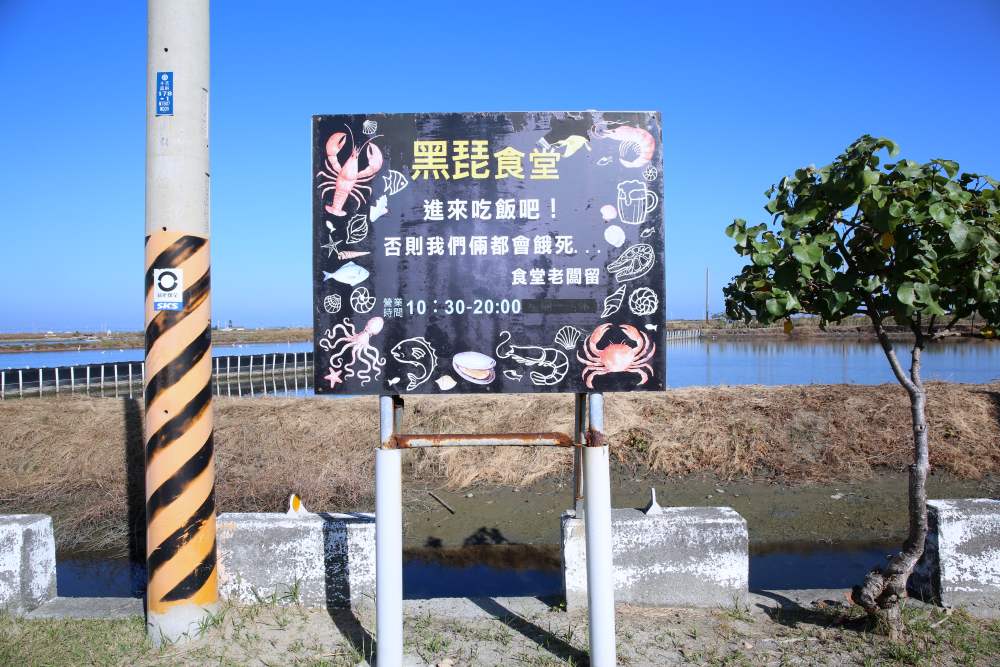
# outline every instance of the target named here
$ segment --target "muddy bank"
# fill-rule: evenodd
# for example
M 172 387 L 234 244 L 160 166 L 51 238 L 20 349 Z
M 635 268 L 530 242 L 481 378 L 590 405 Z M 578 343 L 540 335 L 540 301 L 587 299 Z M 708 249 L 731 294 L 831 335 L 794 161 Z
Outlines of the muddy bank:
M 643 506 L 654 484 L 664 505 L 731 505 L 747 517 L 755 540 L 824 539 L 864 539 L 890 531 L 901 534 L 905 491 L 903 472 L 910 457 L 908 404 L 899 386 L 698 387 L 653 394 L 607 396 L 606 415 L 615 471 L 613 498 L 616 506 Z M 41 512 L 54 516 L 59 549 L 127 553 L 130 534 L 133 553 L 142 553 L 144 515 L 142 415 L 139 401 L 74 397 L 56 401 L 30 399 L 0 402 L 0 513 Z M 378 440 L 376 399 L 219 399 L 215 400 L 216 494 L 218 511 L 284 511 L 289 493 L 298 492 L 313 510 L 369 510 L 373 509 L 373 452 Z M 554 543 L 558 536 L 558 516 L 570 503 L 571 458 L 565 450 L 516 448 L 477 448 L 406 452 L 407 544 L 419 547 L 436 538 L 443 544 L 463 544 L 468 538 L 489 542 Z M 935 384 L 930 385 L 932 497 L 995 496 L 1000 456 L 1000 385 Z M 573 420 L 570 396 L 408 398 L 405 429 L 414 432 L 568 431 Z M 437 489 L 458 512 L 452 516 L 426 494 L 427 488 Z
M 906 534 L 906 474 L 887 472 L 862 481 L 794 484 L 760 480 L 723 480 L 713 476 L 632 478 L 617 470 L 612 483 L 612 506 L 642 508 L 648 503 L 650 487 L 656 487 L 658 503 L 665 506 L 730 506 L 747 520 L 752 550 L 761 554 L 772 548 L 820 546 L 830 543 L 844 545 L 900 542 Z M 427 494 L 429 487 L 412 480 L 404 488 L 404 537 L 407 547 L 449 547 L 485 544 L 559 544 L 559 515 L 572 506 L 572 487 L 568 479 L 555 478 L 523 488 L 484 486 L 450 492 L 438 489 L 434 492 L 457 512 L 453 515 Z M 945 473 L 933 474 L 927 482 L 930 498 L 1000 497 L 1000 477 L 989 476 L 979 480 L 960 479 Z

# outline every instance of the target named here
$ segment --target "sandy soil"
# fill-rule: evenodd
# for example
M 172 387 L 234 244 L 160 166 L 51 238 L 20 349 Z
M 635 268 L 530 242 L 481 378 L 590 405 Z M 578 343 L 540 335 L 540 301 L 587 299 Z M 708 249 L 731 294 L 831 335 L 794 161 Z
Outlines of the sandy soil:
M 705 610 L 618 606 L 616 616 L 618 664 L 625 665 L 943 665 L 984 666 L 993 664 L 1000 651 L 1000 622 L 986 622 L 909 601 L 904 612 L 906 640 L 897 644 L 874 632 L 856 608 L 847 608 L 839 591 L 784 592 L 751 597 L 747 603 Z M 312 665 L 353 666 L 374 660 L 374 618 L 370 609 L 353 612 L 303 609 L 290 600 L 267 600 L 252 607 L 225 607 L 205 625 L 205 635 L 193 641 L 155 649 L 146 641 L 142 617 L 113 621 L 24 621 L 0 615 L 0 660 L 5 664 L 62 666 L 84 664 L 161 666 L 166 665 Z M 507 665 L 588 665 L 588 626 L 585 614 L 568 613 L 534 599 L 483 598 L 408 602 L 405 607 L 404 636 L 407 664 L 445 667 Z

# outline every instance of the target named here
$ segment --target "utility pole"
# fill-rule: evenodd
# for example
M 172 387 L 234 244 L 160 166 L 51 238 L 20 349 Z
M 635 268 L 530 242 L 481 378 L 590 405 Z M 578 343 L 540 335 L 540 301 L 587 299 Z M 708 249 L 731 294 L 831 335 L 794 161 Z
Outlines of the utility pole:
M 710 268 L 706 267 L 705 280 L 705 323 L 708 324 L 709 322 L 709 269 Z
M 213 419 L 211 400 L 211 324 L 209 278 L 210 192 L 208 131 L 209 127 L 209 0 L 148 0 L 145 258 L 145 477 L 147 537 L 147 631 L 154 645 L 197 637 L 201 623 L 218 605 L 214 492 Z

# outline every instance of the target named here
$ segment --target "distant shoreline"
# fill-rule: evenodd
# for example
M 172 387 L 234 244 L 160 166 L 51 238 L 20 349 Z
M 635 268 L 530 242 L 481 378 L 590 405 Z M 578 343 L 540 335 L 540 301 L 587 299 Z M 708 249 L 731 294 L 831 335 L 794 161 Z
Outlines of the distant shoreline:
M 784 331 L 782 325 L 768 326 L 756 326 L 734 325 L 718 319 L 706 323 L 702 320 L 670 320 L 665 323 L 666 330 L 684 330 L 701 329 L 708 337 L 741 339 L 747 337 L 800 338 L 851 338 L 874 339 L 875 335 L 866 320 L 856 318 L 821 329 L 815 320 L 796 320 L 794 330 L 789 334 Z M 143 349 L 145 336 L 142 331 L 105 333 L 85 332 L 53 333 L 0 333 L 0 357 L 5 353 L 48 352 L 111 349 Z M 231 345 L 309 342 L 312 338 L 312 329 L 307 327 L 275 328 L 229 328 L 212 330 L 212 342 L 216 345 Z M 979 336 L 978 330 L 967 322 L 962 322 L 959 329 L 966 335 Z M 911 335 L 904 327 L 888 326 L 889 332 L 893 337 Z

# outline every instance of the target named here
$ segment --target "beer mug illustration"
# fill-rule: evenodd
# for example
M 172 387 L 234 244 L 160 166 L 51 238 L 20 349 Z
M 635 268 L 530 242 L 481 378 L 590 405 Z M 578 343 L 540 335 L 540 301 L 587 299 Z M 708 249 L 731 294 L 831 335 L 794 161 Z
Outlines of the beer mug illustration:
M 617 210 L 621 222 L 634 225 L 639 225 L 645 222 L 648 214 L 654 210 L 659 202 L 657 194 L 648 189 L 644 181 L 636 180 L 629 180 L 617 184 Z

